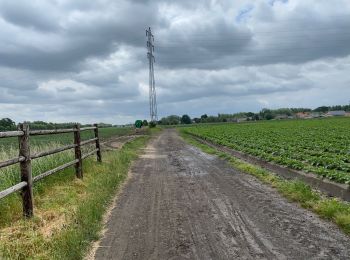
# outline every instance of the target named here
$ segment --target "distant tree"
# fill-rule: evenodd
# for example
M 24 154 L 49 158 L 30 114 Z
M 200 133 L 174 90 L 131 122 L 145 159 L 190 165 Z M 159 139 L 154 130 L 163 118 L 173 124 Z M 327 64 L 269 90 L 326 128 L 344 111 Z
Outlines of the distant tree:
M 193 118 L 193 121 L 196 123 L 200 123 L 201 121 L 201 119 L 199 118 Z
M 270 109 L 264 108 L 259 112 L 259 113 L 262 118 L 265 119 L 270 120 L 268 119 L 267 118 L 267 117 L 271 119 L 273 118 L 272 111 Z
M 222 122 L 222 118 L 221 118 L 214 116 L 210 116 L 204 120 L 206 121 L 204 122 L 213 123 L 218 122 Z
M 325 113 L 329 111 L 329 107 L 327 106 L 321 106 L 313 110 L 316 112 L 321 112 Z
M 13 121 L 9 118 L 4 118 L 0 120 L 0 130 L 5 131 L 15 130 L 16 129 L 16 125 L 14 121 Z
M 192 122 L 190 117 L 186 114 L 182 116 L 181 119 L 181 123 L 184 124 L 191 124 Z
M 143 120 L 142 125 L 144 126 L 148 126 L 148 121 L 147 120 Z
M 202 115 L 201 114 L 201 119 L 205 119 L 208 118 L 208 115 L 206 114 Z
M 264 117 L 266 120 L 270 120 L 274 118 L 273 114 L 272 113 L 268 113 L 264 115 Z
M 168 118 L 170 126 L 171 125 L 175 125 L 179 124 L 181 120 L 179 116 L 175 115 L 170 115 Z
M 151 128 L 155 128 L 156 126 L 156 122 L 155 121 L 151 121 L 149 124 L 150 129 Z
M 179 116 L 175 115 L 169 115 L 171 116 L 164 117 L 160 120 L 160 124 L 165 125 L 176 125 L 180 123 L 181 119 Z
M 313 111 L 309 108 L 290 108 L 291 112 L 294 114 L 301 112 L 309 112 Z
M 333 106 L 330 108 L 334 111 L 335 110 L 343 110 L 343 107 L 340 105 L 335 105 L 337 106 Z
M 259 114 L 254 114 L 253 117 L 254 122 L 255 121 L 260 120 Z

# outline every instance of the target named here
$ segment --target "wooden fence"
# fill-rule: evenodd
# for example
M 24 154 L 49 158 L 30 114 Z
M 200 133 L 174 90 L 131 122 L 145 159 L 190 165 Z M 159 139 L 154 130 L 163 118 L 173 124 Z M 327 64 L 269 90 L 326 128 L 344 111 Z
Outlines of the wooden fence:
M 23 215 L 29 218 L 33 216 L 33 184 L 38 181 L 48 176 L 74 165 L 77 178 L 83 178 L 82 161 L 86 158 L 96 153 L 98 162 L 102 162 L 98 125 L 96 123 L 91 127 L 80 128 L 80 126 L 76 125 L 71 129 L 41 130 L 30 130 L 28 124 L 19 124 L 18 131 L 0 132 L 0 138 L 14 137 L 18 137 L 19 147 L 19 156 L 15 158 L 0 162 L 0 168 L 2 168 L 19 163 L 20 167 L 20 171 L 21 181 L 15 185 L 0 192 L 0 199 L 1 199 L 17 191 L 21 191 L 23 206 Z M 30 136 L 60 134 L 62 133 L 74 133 L 74 144 L 66 145 L 49 151 L 41 152 L 34 154 L 30 154 Z M 75 153 L 75 159 L 72 161 L 33 177 L 32 172 L 31 160 L 54 154 L 64 151 L 74 149 Z M 94 138 L 89 140 L 81 141 L 80 134 L 83 131 L 94 130 Z M 82 155 L 81 148 L 83 146 L 91 143 L 95 143 L 96 148 L 92 151 Z

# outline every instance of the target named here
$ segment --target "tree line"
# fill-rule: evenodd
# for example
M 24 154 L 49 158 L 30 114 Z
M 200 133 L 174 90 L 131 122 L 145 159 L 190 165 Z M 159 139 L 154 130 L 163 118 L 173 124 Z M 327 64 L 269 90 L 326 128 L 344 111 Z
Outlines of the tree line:
M 338 110 L 342 110 L 350 112 L 350 105 L 338 105 L 334 106 L 321 106 L 314 109 L 306 108 L 286 108 L 272 109 L 264 108 L 257 113 L 251 112 L 244 112 L 229 114 L 219 114 L 216 116 L 204 114 L 199 117 L 195 117 L 191 119 L 189 115 L 185 114 L 183 116 L 173 115 L 161 118 L 158 122 L 158 124 L 163 125 L 176 125 L 180 124 L 203 123 L 209 123 L 232 122 L 236 122 L 243 119 L 247 121 L 268 120 L 274 119 L 282 115 L 286 118 L 295 116 L 297 113 L 314 112 L 326 113 L 330 111 Z
M 60 123 L 56 123 L 41 121 L 37 121 L 29 122 L 31 121 L 27 121 L 23 123 L 25 123 L 29 124 L 30 129 L 37 130 L 43 130 L 60 129 L 64 129 L 73 128 L 76 123 L 77 125 L 77 122 Z M 2 118 L 4 119 L 0 119 L 0 131 L 12 131 L 17 129 L 17 127 L 16 122 L 9 118 Z M 112 124 L 99 123 L 99 127 L 112 127 Z M 89 125 L 81 125 L 82 127 L 87 126 L 91 126 Z
M 300 112 L 315 112 L 326 113 L 329 111 L 342 110 L 350 112 L 350 105 L 336 105 L 334 106 L 321 106 L 314 109 L 306 108 L 287 108 L 271 109 L 263 108 L 259 113 L 249 112 L 244 112 L 229 114 L 219 114 L 216 116 L 204 114 L 199 117 L 191 118 L 189 115 L 185 114 L 181 116 L 175 115 L 171 115 L 163 118 L 156 123 L 163 125 L 192 124 L 190 123 L 206 123 L 233 122 L 238 121 L 243 118 L 248 121 L 267 120 L 273 119 L 281 115 L 292 116 Z M 31 129 L 38 130 L 63 129 L 72 128 L 77 122 L 60 123 L 56 123 L 41 121 L 32 121 L 34 122 L 27 121 Z M 0 119 L 0 131 L 11 131 L 17 129 L 16 122 L 8 118 Z M 112 127 L 112 124 L 99 123 L 99 127 Z M 149 125 L 147 120 L 143 120 L 143 125 L 145 126 Z M 81 125 L 83 127 L 89 125 Z

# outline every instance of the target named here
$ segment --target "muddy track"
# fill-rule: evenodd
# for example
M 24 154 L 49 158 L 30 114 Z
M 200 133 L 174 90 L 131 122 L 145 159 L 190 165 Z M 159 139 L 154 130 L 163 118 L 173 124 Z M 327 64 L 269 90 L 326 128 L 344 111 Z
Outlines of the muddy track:
M 140 134 L 138 135 L 130 135 L 120 136 L 115 138 L 111 138 L 101 143 L 102 149 L 106 151 L 111 150 L 121 149 L 124 145 L 130 142 L 136 138 L 138 137 L 145 136 Z
M 122 192 L 107 224 L 107 230 L 95 255 L 96 259 L 348 259 L 350 255 L 350 239 L 346 236 L 334 225 L 320 219 L 313 214 L 284 199 L 274 189 L 262 184 L 253 177 L 231 168 L 222 160 L 204 153 L 184 142 L 174 130 L 164 130 L 160 136 L 149 144 L 143 156 L 137 161 L 132 170 L 132 176 Z

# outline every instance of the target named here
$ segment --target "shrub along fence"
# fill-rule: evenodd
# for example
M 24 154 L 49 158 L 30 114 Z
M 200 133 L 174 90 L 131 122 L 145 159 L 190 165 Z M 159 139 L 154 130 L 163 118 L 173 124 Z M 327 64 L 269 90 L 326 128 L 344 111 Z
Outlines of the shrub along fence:
M 82 161 L 86 158 L 96 153 L 98 162 L 102 162 L 98 125 L 96 123 L 91 127 L 80 128 L 78 124 L 71 129 L 39 130 L 30 130 L 28 124 L 19 124 L 18 131 L 0 132 L 0 138 L 14 137 L 18 137 L 19 145 L 19 156 L 15 158 L 0 162 L 0 168 L 1 168 L 20 163 L 20 171 L 21 181 L 15 185 L 0 192 L 0 199 L 1 199 L 17 191 L 21 191 L 23 206 L 23 215 L 28 218 L 33 217 L 33 184 L 38 181 L 50 175 L 74 165 L 77 178 L 83 178 Z M 48 151 L 41 152 L 34 154 L 30 154 L 30 136 L 60 134 L 62 133 L 74 133 L 74 144 L 64 146 Z M 33 177 L 32 174 L 31 160 L 54 154 L 64 151 L 74 149 L 75 153 L 75 159 L 72 161 Z M 95 137 L 92 139 L 81 141 L 80 134 L 81 131 L 87 131 L 93 129 Z M 94 150 L 82 155 L 81 146 L 83 146 L 91 143 L 95 143 L 96 147 Z

